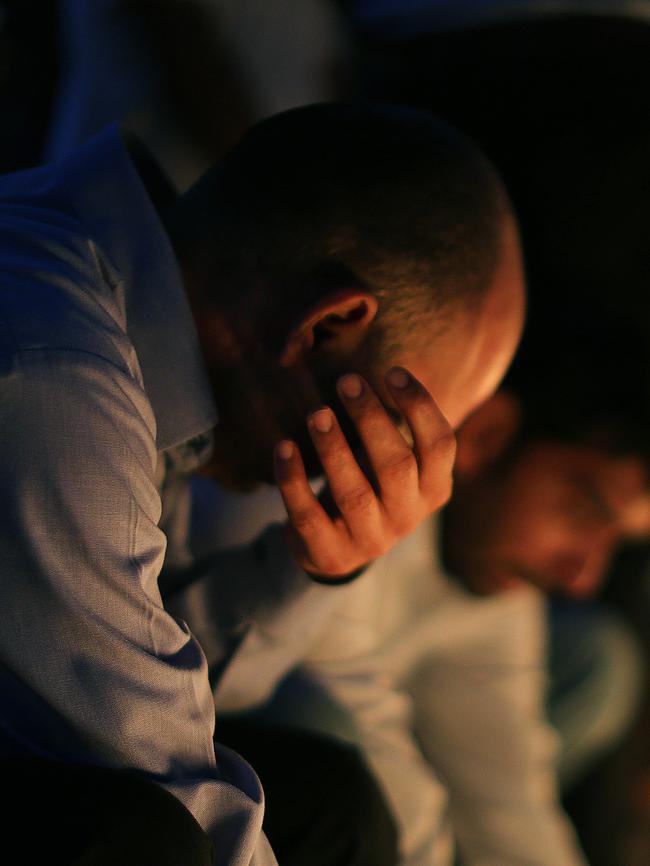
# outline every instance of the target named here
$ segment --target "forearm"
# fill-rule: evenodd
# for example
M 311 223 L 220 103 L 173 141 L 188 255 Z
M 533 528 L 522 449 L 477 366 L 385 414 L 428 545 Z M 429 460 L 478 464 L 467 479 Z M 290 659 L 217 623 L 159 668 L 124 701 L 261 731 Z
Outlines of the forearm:
M 507 866 L 524 863 L 533 866 L 576 866 L 585 863 L 578 842 L 562 810 L 556 787 L 554 762 L 557 742 L 544 717 L 545 667 L 545 623 L 543 599 L 534 591 L 526 589 L 480 601 L 468 600 L 466 618 L 474 611 L 475 627 L 464 642 L 457 642 L 453 652 L 422 664 L 408 686 L 415 699 L 414 723 L 423 752 L 446 780 L 450 797 L 450 812 L 457 840 L 467 866 Z

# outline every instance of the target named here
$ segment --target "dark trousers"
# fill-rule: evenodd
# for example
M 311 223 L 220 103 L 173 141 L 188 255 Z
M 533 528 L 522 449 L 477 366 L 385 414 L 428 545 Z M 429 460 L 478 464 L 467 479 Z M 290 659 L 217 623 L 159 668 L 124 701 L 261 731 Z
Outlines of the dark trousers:
M 239 720 L 217 722 L 217 738 L 239 753 L 255 768 L 265 792 L 265 810 L 264 829 L 278 860 L 279 866 L 394 866 L 397 862 L 397 834 L 395 824 L 376 782 L 368 770 L 357 749 L 321 735 Z
M 189 811 L 167 790 L 132 773 L 30 758 L 0 762 L 6 802 L 3 806 L 3 850 L 18 850 L 21 864 L 75 866 L 211 866 L 213 845 Z M 397 862 L 395 826 L 376 784 L 355 750 L 318 736 L 236 722 L 219 724 L 218 738 L 242 754 L 257 771 L 265 790 L 266 808 L 264 827 L 281 866 L 392 866 Z
M 31 866 L 54 864 L 58 866 L 209 866 L 212 862 L 212 844 L 192 815 L 177 798 L 161 787 L 130 772 L 28 758 L 0 762 L 5 800 L 2 809 L 3 822 L 2 835 L 4 853 L 18 851 L 15 862 Z

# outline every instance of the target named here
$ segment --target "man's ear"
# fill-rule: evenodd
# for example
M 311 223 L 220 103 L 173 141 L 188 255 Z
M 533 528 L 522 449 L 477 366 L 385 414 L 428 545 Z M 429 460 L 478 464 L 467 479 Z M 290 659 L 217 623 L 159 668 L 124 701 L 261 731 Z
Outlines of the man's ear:
M 473 478 L 499 458 L 514 438 L 520 426 L 521 416 L 519 402 L 514 395 L 506 391 L 500 390 L 484 403 L 464 422 L 457 434 L 457 451 L 455 465 L 455 474 L 461 480 Z
M 288 334 L 279 357 L 280 364 L 287 367 L 302 363 L 310 356 L 318 352 L 328 352 L 346 354 L 355 350 L 362 341 L 370 324 L 377 314 L 378 302 L 372 294 L 358 289 L 336 290 L 324 296 L 301 317 Z

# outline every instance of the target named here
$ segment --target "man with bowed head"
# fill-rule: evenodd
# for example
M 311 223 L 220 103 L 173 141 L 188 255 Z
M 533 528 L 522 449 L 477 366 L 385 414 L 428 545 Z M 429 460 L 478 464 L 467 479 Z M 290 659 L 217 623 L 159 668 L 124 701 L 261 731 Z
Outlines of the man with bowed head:
M 453 427 L 494 391 L 514 353 L 523 323 L 523 278 L 516 228 L 505 193 L 488 163 L 463 136 L 425 113 L 375 106 L 325 105 L 305 108 L 274 117 L 253 128 L 224 160 L 177 200 L 139 144 L 110 127 L 59 163 L 0 180 L 1 337 L 0 438 L 5 459 L 0 474 L 0 551 L 4 621 L 0 645 L 0 738 L 3 758 L 27 762 L 12 778 L 29 779 L 70 814 L 85 790 L 106 791 L 124 779 L 139 790 L 133 837 L 151 852 L 163 822 L 146 818 L 147 784 L 155 781 L 184 805 L 212 841 L 216 864 L 276 862 L 261 828 L 264 798 L 256 775 L 238 755 L 213 742 L 214 714 L 209 676 L 234 688 L 250 657 L 263 648 L 274 674 L 290 664 L 296 642 L 310 639 L 337 598 L 337 585 L 353 579 L 449 498 L 454 451 Z M 275 477 L 287 508 L 287 524 L 270 528 L 254 544 L 194 562 L 188 537 L 189 475 L 198 470 L 242 490 Z M 197 575 L 213 596 L 212 619 L 195 635 L 161 603 L 160 587 L 168 594 Z M 99 804 L 105 829 L 92 844 L 119 846 L 122 821 L 114 811 L 123 794 Z M 317 500 L 307 480 L 324 473 L 327 491 Z M 302 800 L 320 793 L 295 783 Z M 286 772 L 298 774 L 287 745 Z M 263 694 L 273 676 L 254 685 Z

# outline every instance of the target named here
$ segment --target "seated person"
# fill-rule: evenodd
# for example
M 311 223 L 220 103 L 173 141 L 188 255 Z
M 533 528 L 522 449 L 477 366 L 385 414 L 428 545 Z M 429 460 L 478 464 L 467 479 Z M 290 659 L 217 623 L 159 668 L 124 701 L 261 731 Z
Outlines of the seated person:
M 566 310 L 562 324 L 553 319 L 554 353 L 549 357 L 544 333 L 551 325 L 538 311 L 500 397 L 501 406 L 493 406 L 495 428 L 500 414 L 520 429 L 494 467 L 474 474 L 457 471 L 456 494 L 445 514 L 447 566 L 474 591 L 484 595 L 531 582 L 549 594 L 549 663 L 552 676 L 548 710 L 550 718 L 562 735 L 558 767 L 563 788 L 573 787 L 602 751 L 612 747 L 633 716 L 643 678 L 637 642 L 621 617 L 595 600 L 607 575 L 616 576 L 616 555 L 623 542 L 646 542 L 649 524 L 648 499 L 640 494 L 647 483 L 648 450 L 647 382 L 648 370 L 643 335 L 630 323 L 596 316 L 586 325 L 581 311 Z M 481 425 L 478 417 L 469 421 L 462 437 L 466 442 Z
M 579 597 L 592 590 L 605 574 L 607 559 L 624 540 L 645 535 L 650 530 L 641 397 L 632 378 L 627 403 L 616 371 L 602 354 L 590 351 L 591 340 L 578 344 L 571 321 L 564 343 L 555 328 L 556 356 L 540 368 L 535 337 L 510 376 L 510 392 L 501 391 L 480 407 L 459 430 L 455 493 L 438 527 L 435 518 L 399 545 L 350 586 L 320 635 L 302 648 L 299 672 L 285 682 L 258 718 L 327 732 L 360 745 L 391 803 L 399 825 L 402 864 L 451 863 L 455 840 L 466 864 L 576 864 L 585 862 L 559 805 L 556 780 L 557 738 L 548 724 L 545 703 L 548 627 L 544 592 L 562 591 Z M 560 770 L 571 778 L 579 763 L 619 733 L 634 710 L 640 679 L 638 655 L 627 631 L 611 619 L 601 618 L 597 632 L 605 659 L 615 669 L 596 683 L 596 702 L 582 718 L 564 718 L 568 730 L 560 731 Z M 221 541 L 243 538 L 255 523 L 272 518 L 272 492 L 258 499 L 229 501 L 220 493 L 216 506 L 223 516 Z M 253 684 L 225 676 L 214 692 L 221 711 L 242 711 L 260 699 Z M 197 626 L 209 632 L 209 595 L 199 584 L 188 593 L 186 613 L 202 616 Z M 264 670 L 269 661 L 251 652 L 245 660 L 249 670 Z M 586 733 L 591 740 L 580 756 L 574 753 Z M 204 526 L 198 528 L 212 545 L 219 539 Z M 593 714 L 601 717 L 600 733 L 593 735 Z M 640 363 L 628 346 L 627 357 L 632 368 Z M 563 661 L 571 664 L 571 644 Z M 575 642 L 583 635 L 578 621 Z
M 257 775 L 242 758 L 214 741 L 214 705 L 208 676 L 231 675 L 230 657 L 263 648 L 272 668 L 255 679 L 264 690 L 292 656 L 297 622 L 300 642 L 338 600 L 340 587 L 448 500 L 455 447 L 454 427 L 496 388 L 515 351 L 523 322 L 523 278 L 516 224 L 500 180 L 472 143 L 428 114 L 379 106 L 329 105 L 298 109 L 256 125 L 227 157 L 176 199 L 133 140 L 110 127 L 57 164 L 1 178 L 0 289 L 0 550 L 3 627 L 0 631 L 0 756 L 14 796 L 6 824 L 18 843 L 28 837 L 33 860 L 71 860 L 78 845 L 101 846 L 105 863 L 141 863 L 140 851 L 156 862 L 185 862 L 154 829 L 175 812 L 194 838 L 200 863 L 209 862 L 212 842 L 215 866 L 275 864 L 276 859 L 261 829 L 265 799 Z M 289 518 L 251 545 L 201 564 L 218 601 L 211 611 L 226 628 L 220 644 L 201 646 L 187 626 L 164 607 L 160 591 L 191 570 L 183 508 L 188 473 L 201 467 L 241 487 L 276 477 Z M 77 803 L 86 805 L 103 780 L 123 780 L 138 803 L 153 790 L 148 818 L 128 807 L 111 781 L 112 794 L 56 846 L 41 821 L 76 824 Z M 321 789 L 289 746 L 279 750 L 283 775 L 310 805 L 312 821 L 329 820 L 340 799 L 323 804 Z M 310 491 L 306 471 L 323 466 L 335 510 L 328 513 Z M 336 421 L 341 416 L 369 457 L 365 475 Z M 406 443 L 399 427 L 412 431 L 413 447 Z M 39 808 L 27 808 L 38 788 Z M 159 819 L 161 799 L 170 806 Z

